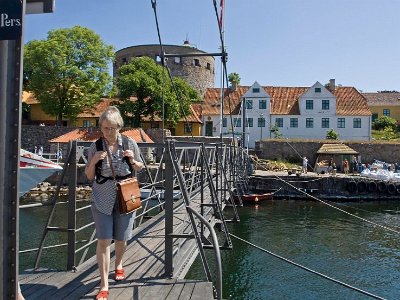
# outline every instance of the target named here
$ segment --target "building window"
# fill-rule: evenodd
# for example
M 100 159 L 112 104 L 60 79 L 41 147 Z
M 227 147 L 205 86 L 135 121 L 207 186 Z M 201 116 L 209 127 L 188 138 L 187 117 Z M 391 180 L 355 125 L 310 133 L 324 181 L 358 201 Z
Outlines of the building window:
M 383 109 L 383 116 L 390 116 L 390 109 Z
M 174 63 L 177 64 L 181 64 L 181 57 L 174 57 Z
M 329 118 L 322 118 L 322 128 L 329 128 Z
M 196 66 L 200 67 L 201 66 L 200 63 L 199 59 L 194 59 L 193 61 L 193 65 Z
M 253 88 L 252 91 L 254 93 L 260 93 L 260 88 Z
M 278 127 L 282 128 L 283 126 L 283 118 L 276 118 L 275 121 L 275 125 Z
M 259 109 L 266 109 L 267 107 L 267 100 L 259 100 Z
M 265 118 L 258 118 L 258 127 L 265 127 Z
M 373 113 L 372 116 L 372 122 L 376 121 L 378 118 L 378 114 L 377 113 Z
M 338 118 L 338 120 L 337 127 L 340 128 L 345 128 L 345 118 Z
M 206 68 L 209 70 L 211 70 L 211 64 L 209 63 L 207 63 Z
M 233 119 L 234 125 L 234 127 L 241 127 L 241 118 L 235 118 Z
M 321 93 L 321 88 L 317 87 L 319 88 L 315 88 L 315 93 Z
M 125 57 L 123 57 L 122 60 L 122 64 L 127 64 L 128 63 L 128 59 Z
M 192 125 L 194 124 L 190 123 L 185 123 L 184 126 L 184 132 L 185 134 L 189 134 L 192 133 Z
M 253 100 L 245 100 L 246 105 L 246 109 L 253 109 Z
M 222 126 L 223 124 L 223 127 L 227 127 L 227 118 L 225 117 L 224 116 L 222 124 L 223 122 Z
M 313 100 L 306 100 L 306 110 L 313 110 Z
M 290 127 L 293 128 L 298 128 L 298 118 L 290 118 Z
M 159 128 L 160 125 L 159 122 L 152 122 L 151 124 L 151 128 Z
M 354 118 L 353 121 L 353 128 L 361 128 L 361 118 Z
M 329 100 L 322 100 L 322 110 L 329 110 Z
M 314 122 L 313 118 L 306 118 L 306 128 L 313 128 L 313 120 Z
M 86 128 L 90 127 L 90 121 L 88 120 L 83 120 L 83 127 Z
M 253 118 L 246 118 L 246 127 L 253 127 Z

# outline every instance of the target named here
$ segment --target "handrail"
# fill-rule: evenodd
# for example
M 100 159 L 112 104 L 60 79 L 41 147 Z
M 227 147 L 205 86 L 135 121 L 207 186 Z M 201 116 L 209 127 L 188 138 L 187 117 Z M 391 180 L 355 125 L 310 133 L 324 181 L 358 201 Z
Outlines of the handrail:
M 222 265 L 220 252 L 218 240 L 214 229 L 208 221 L 199 213 L 191 207 L 187 205 L 186 209 L 190 211 L 207 227 L 211 235 L 214 252 L 216 263 L 216 273 L 217 271 L 216 278 L 217 276 L 216 283 L 216 299 L 220 300 L 221 298 L 222 300 Z
M 165 209 L 168 205 L 173 205 L 176 193 L 180 189 L 180 199 L 184 199 L 185 195 L 189 200 L 199 194 L 201 199 L 201 211 L 193 214 L 190 207 L 188 213 L 194 215 L 198 221 L 198 217 L 211 209 L 206 206 L 212 206 L 214 217 L 222 221 L 223 231 L 227 230 L 222 210 L 224 205 L 223 201 L 227 201 L 225 194 L 235 185 L 235 178 L 243 178 L 245 174 L 238 174 L 243 172 L 246 161 L 240 151 L 234 150 L 232 146 L 221 144 L 188 143 L 168 141 L 164 144 L 156 145 L 163 148 L 157 150 L 156 162 L 147 165 L 140 181 L 141 187 L 149 189 L 149 197 L 143 200 L 143 208 L 136 214 L 135 225 L 138 226 L 156 213 Z M 75 257 L 80 251 L 85 250 L 78 265 L 83 262 L 91 245 L 96 242 L 94 228 L 91 239 L 85 239 L 86 243 L 76 248 L 71 238 L 68 253 L 68 266 L 75 268 Z M 73 226 L 68 229 L 52 227 L 51 231 L 69 232 L 71 237 L 77 233 L 93 225 L 90 219 L 89 224 L 85 222 L 81 227 Z M 201 244 L 204 232 L 203 227 L 212 227 L 212 224 L 207 224 L 201 219 L 196 226 L 200 226 L 198 246 L 202 253 L 207 246 Z M 167 163 L 168 142 L 174 143 L 175 165 Z M 72 158 L 70 147 L 63 173 L 69 168 L 75 168 L 78 166 Z M 166 250 L 173 259 L 178 259 L 175 252 L 180 250 L 171 248 L 171 251 L 167 251 L 167 239 L 174 239 L 166 236 Z M 58 204 L 57 193 L 51 201 L 54 206 L 51 211 L 52 216 L 54 213 L 54 207 Z M 204 189 L 210 189 L 211 194 L 209 199 L 203 199 Z M 155 144 L 139 144 L 139 148 L 154 148 Z M 90 204 L 79 208 L 75 207 L 75 213 L 90 208 Z M 43 242 L 39 248 L 39 253 L 44 249 L 52 248 L 55 246 L 45 246 Z M 76 203 L 82 201 L 73 196 L 68 199 Z M 230 246 L 230 236 L 227 236 L 224 246 Z M 45 231 L 50 231 L 50 217 Z M 145 162 L 146 151 L 141 151 L 142 157 Z M 217 287 L 217 294 L 221 294 L 222 287 Z M 167 204 L 168 192 L 171 196 L 169 204 Z M 236 209 L 234 208 L 235 213 L 234 220 L 238 220 Z M 166 269 L 170 261 L 166 260 Z M 184 256 L 185 252 L 181 252 L 180 257 Z M 210 271 L 207 277 L 211 278 Z M 66 244 L 56 246 L 67 246 Z M 39 264 L 38 259 L 35 264 Z M 61 178 L 60 186 L 63 180 Z M 216 178 L 217 174 L 220 178 Z

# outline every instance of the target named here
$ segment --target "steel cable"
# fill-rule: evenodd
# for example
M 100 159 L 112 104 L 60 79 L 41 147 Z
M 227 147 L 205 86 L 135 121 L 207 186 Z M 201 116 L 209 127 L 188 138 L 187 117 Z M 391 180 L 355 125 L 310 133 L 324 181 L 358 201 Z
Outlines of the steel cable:
M 229 234 L 229 235 L 236 239 L 241 241 L 255 248 L 286 262 L 314 274 L 331 281 L 346 287 L 375 299 L 379 299 L 384 300 L 385 298 L 376 295 L 358 288 L 338 280 L 321 273 L 304 266 L 272 252 L 256 245 L 250 242 L 230 233 Z
M 339 211 L 370 224 L 371 225 L 399 234 L 400 234 L 400 231 L 394 229 L 390 227 L 376 223 L 374 222 L 358 216 L 346 211 L 327 202 L 314 196 L 309 194 L 302 190 L 301 190 L 285 180 L 276 175 L 273 175 L 275 178 L 284 183 L 290 187 L 301 193 L 302 193 L 308 197 L 324 204 Z
M 160 52 L 161 50 L 160 56 L 163 68 L 163 77 L 164 75 L 164 67 L 167 71 L 167 73 L 171 82 L 171 85 L 176 96 L 183 116 L 185 120 L 186 125 L 189 127 L 189 123 L 181 101 L 178 100 L 183 96 L 179 94 L 177 89 L 173 81 L 173 79 L 170 70 L 166 64 L 165 63 L 165 55 L 161 38 L 161 36 L 158 19 L 156 5 L 157 7 L 157 1 L 155 0 L 151 0 L 151 2 L 154 14 L 156 24 L 156 28 L 160 47 Z M 164 84 L 163 87 L 163 95 L 162 93 L 163 101 L 163 115 L 164 113 Z M 191 137 L 194 141 L 193 131 L 192 129 L 190 133 Z M 164 121 L 164 115 L 163 117 L 163 123 Z M 163 135 L 164 137 L 164 132 Z

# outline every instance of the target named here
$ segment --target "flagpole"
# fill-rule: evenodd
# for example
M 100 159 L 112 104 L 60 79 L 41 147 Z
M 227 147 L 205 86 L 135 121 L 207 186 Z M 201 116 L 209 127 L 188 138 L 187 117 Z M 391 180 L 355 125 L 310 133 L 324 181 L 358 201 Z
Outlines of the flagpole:
M 221 59 L 220 84 L 221 87 L 220 94 L 221 99 L 220 104 L 220 139 L 221 145 L 223 142 L 223 126 L 224 106 L 224 75 L 223 60 L 225 60 L 225 56 L 222 56 Z M 220 14 L 219 25 L 221 32 L 222 38 L 224 41 L 224 24 L 223 20 L 224 10 L 224 0 L 220 0 Z M 225 53 L 225 49 L 222 49 L 223 44 L 222 46 L 221 44 L 221 53 Z

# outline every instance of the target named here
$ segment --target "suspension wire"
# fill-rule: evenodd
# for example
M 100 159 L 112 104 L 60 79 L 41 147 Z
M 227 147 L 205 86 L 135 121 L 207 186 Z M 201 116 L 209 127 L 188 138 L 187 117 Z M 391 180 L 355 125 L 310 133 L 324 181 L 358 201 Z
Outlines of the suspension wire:
M 229 233 L 229 235 L 236 239 L 245 243 L 274 257 L 284 261 L 295 266 L 326 279 L 329 280 L 353 290 L 368 296 L 372 298 L 377 299 L 385 300 L 385 298 L 376 295 L 358 288 L 348 284 L 316 271 L 297 263 L 284 257 L 258 246 L 231 233 Z
M 301 159 L 303 158 L 301 154 L 300 156 L 300 154 L 286 139 L 286 142 L 296 153 Z M 314 167 L 308 162 L 307 161 L 307 166 L 310 166 L 312 168 Z
M 400 234 L 400 231 L 390 227 L 376 223 L 372 221 L 366 219 L 353 214 L 332 204 L 325 201 L 314 196 L 309 194 L 303 190 L 301 190 L 293 185 L 288 181 L 283 179 L 277 175 L 273 175 L 275 178 L 301 193 L 312 199 L 320 202 L 328 206 L 344 213 L 351 216 L 368 223 L 376 227 L 390 231 L 395 233 Z M 287 141 L 285 141 L 299 156 L 301 159 L 301 156 L 295 148 Z M 270 125 L 272 124 L 271 123 L 267 121 L 266 122 Z M 308 165 L 312 167 L 309 163 Z M 352 208 L 354 207 L 349 207 Z
M 385 299 L 347 284 L 323 274 L 310 269 L 271 252 L 253 244 L 230 233 L 229 235 L 250 245 L 258 249 L 271 255 L 317 275 L 369 296 L 376 299 Z M 350 213 L 323 200 L 315 197 L 299 189 L 275 174 L 276 178 L 286 184 L 311 198 L 337 210 L 366 222 L 374 226 L 400 234 L 400 232 L 389 227 L 382 225 L 376 223 Z M 172 86 L 177 97 L 179 100 L 179 94 L 173 81 L 171 73 L 168 67 L 165 63 L 165 54 L 162 43 L 158 20 L 156 6 L 156 0 L 151 0 L 152 6 L 154 13 L 161 54 L 160 57 L 163 65 L 167 70 Z M 225 79 L 227 84 L 228 81 L 227 66 L 226 67 L 227 55 L 225 48 L 223 34 L 221 26 L 218 25 L 221 44 L 221 50 L 222 54 L 221 59 L 223 70 L 222 79 L 223 77 L 222 88 L 224 91 Z M 231 100 L 229 96 L 228 97 L 229 112 L 232 131 L 232 137 L 235 138 L 233 123 L 231 104 Z M 216 0 L 213 0 L 213 4 L 216 16 L 217 22 L 219 24 L 220 17 L 218 11 Z M 178 101 L 187 125 L 189 124 L 181 102 Z M 164 80 L 163 82 L 163 128 L 164 126 Z M 286 141 L 289 146 L 301 157 L 302 157 L 294 147 L 290 143 Z M 194 140 L 193 132 L 191 130 L 191 136 Z M 221 93 L 223 99 L 225 93 Z M 163 69 L 163 80 L 164 78 L 164 67 Z M 221 109 L 223 112 L 223 108 L 221 104 Z
M 287 181 L 283 179 L 276 175 L 273 175 L 275 178 L 301 193 L 312 199 L 320 202 L 324 204 L 341 212 L 363 221 L 372 225 L 376 227 L 390 231 L 395 233 L 400 234 L 400 231 L 397 230 L 387 226 L 379 224 L 369 220 L 353 214 L 332 204 L 327 202 L 312 195 L 311 195 L 304 191 L 299 189 Z
M 221 89 L 224 91 L 224 84 L 226 80 L 226 84 L 229 82 L 228 77 L 226 62 L 227 62 L 227 55 L 225 47 L 223 31 L 222 28 L 224 26 L 220 26 L 220 17 L 218 11 L 216 0 L 213 0 L 213 4 L 217 23 L 218 24 L 218 28 L 221 46 L 221 53 L 222 53 L 221 57 L 222 69 L 223 67 L 222 74 L 223 80 Z M 228 92 L 228 98 L 227 96 L 229 110 L 230 122 L 232 130 L 232 136 L 233 142 L 235 138 L 235 134 L 233 121 L 231 104 L 231 100 Z M 223 103 L 223 99 L 225 96 L 225 92 L 223 92 L 221 96 L 222 96 L 221 102 L 222 104 Z M 221 109 L 223 110 L 223 107 L 221 103 Z M 222 137 L 222 132 L 221 135 Z
M 186 126 L 189 128 L 189 122 L 185 113 L 182 102 L 178 100 L 185 97 L 186 99 L 186 95 L 183 95 L 179 94 L 173 80 L 172 75 L 169 68 L 165 63 L 165 54 L 162 42 L 161 37 L 158 19 L 157 12 L 157 1 L 155 0 L 151 0 L 151 2 L 154 14 L 156 24 L 156 28 L 160 47 L 160 52 L 161 50 L 160 56 L 163 68 L 164 69 L 165 68 L 169 77 L 171 84 L 171 85 L 176 96 L 183 116 L 184 117 Z M 163 99 L 163 125 L 164 123 L 164 84 L 163 87 L 163 91 L 162 95 Z M 192 139 L 194 140 L 193 131 L 192 129 L 190 133 Z M 164 77 L 164 72 L 163 75 Z

